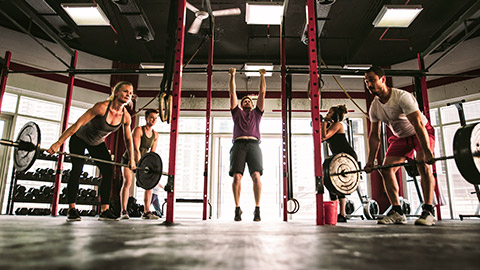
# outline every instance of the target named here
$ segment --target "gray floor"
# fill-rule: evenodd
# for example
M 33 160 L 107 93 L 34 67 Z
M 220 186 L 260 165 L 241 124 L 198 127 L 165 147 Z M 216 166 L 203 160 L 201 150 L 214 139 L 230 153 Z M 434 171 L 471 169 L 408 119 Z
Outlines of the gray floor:
M 239 222 L 188 220 L 177 220 L 175 226 L 161 226 L 162 220 L 156 221 L 136 219 L 114 222 L 104 222 L 85 216 L 81 222 L 66 223 L 65 217 L 35 217 L 2 215 L 0 219 L 0 269 L 200 269 L 459 269 L 480 269 L 480 219 L 438 222 L 435 227 L 417 227 L 411 219 L 408 225 L 381 226 L 372 221 L 357 220 L 335 226 L 315 226 L 313 221 L 277 222 L 259 222 L 245 221 Z

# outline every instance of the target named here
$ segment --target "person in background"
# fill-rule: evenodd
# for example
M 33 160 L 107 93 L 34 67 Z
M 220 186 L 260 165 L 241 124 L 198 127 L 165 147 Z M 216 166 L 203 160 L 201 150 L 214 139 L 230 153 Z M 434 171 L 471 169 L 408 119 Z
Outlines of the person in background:
M 322 122 L 321 123 L 322 139 L 327 142 L 331 151 L 334 156 L 340 153 L 346 153 L 352 156 L 356 160 L 358 160 L 357 154 L 352 147 L 348 142 L 346 138 L 344 126 L 341 122 L 344 118 L 345 114 L 347 113 L 347 109 L 346 105 L 340 105 L 336 106 L 332 106 L 329 110 L 325 117 L 321 117 Z M 346 203 L 345 194 L 337 193 L 330 191 L 330 197 L 332 201 L 339 200 L 340 212 L 337 219 L 338 222 L 347 222 L 346 215 L 345 207 Z
M 158 110 L 149 109 L 145 111 L 145 117 L 146 125 L 137 127 L 133 131 L 133 141 L 134 155 L 133 155 L 135 162 L 138 162 L 143 155 L 150 151 L 155 151 L 156 149 L 158 138 L 158 133 L 153 130 L 153 129 L 158 117 Z M 123 182 L 120 193 L 121 203 L 121 214 L 120 219 L 130 219 L 127 209 L 130 187 L 133 181 L 134 175 L 133 171 L 128 167 L 123 167 Z M 152 189 L 148 190 L 145 190 L 144 197 L 144 214 L 142 215 L 142 219 L 158 219 L 158 216 L 153 214 L 150 210 L 150 203 L 152 199 Z M 122 157 L 122 163 L 127 165 L 129 160 L 131 160 L 130 152 L 126 151 Z

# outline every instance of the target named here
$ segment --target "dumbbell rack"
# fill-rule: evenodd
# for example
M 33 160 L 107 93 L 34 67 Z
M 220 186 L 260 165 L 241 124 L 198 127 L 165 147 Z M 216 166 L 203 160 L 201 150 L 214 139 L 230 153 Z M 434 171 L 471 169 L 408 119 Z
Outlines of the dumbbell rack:
M 19 188 L 18 181 L 35 181 L 51 183 L 55 182 L 55 174 L 53 169 L 37 169 L 37 172 L 18 172 L 14 169 L 12 173 L 10 189 L 7 207 L 7 214 L 13 215 L 14 205 L 16 203 L 21 203 L 52 204 L 52 196 L 33 196 L 28 198 L 24 196 L 15 196 L 19 194 L 18 186 Z M 85 171 L 80 177 L 79 184 L 97 186 L 100 184 L 100 177 L 88 177 L 88 175 Z M 87 200 L 78 200 L 76 204 L 97 206 L 99 205 L 98 198 L 98 194 L 94 197 L 91 197 Z M 57 161 L 57 157 L 40 154 L 38 159 L 44 160 Z M 64 170 L 63 172 L 62 183 L 68 183 L 68 176 L 65 174 L 70 170 Z M 59 200 L 59 204 L 67 204 L 67 200 L 65 196 L 61 196 Z M 95 165 L 95 162 L 87 161 L 84 165 Z M 70 162 L 70 158 L 66 158 L 64 162 Z M 49 188 L 53 189 L 53 185 Z M 36 190 L 37 194 L 40 190 Z

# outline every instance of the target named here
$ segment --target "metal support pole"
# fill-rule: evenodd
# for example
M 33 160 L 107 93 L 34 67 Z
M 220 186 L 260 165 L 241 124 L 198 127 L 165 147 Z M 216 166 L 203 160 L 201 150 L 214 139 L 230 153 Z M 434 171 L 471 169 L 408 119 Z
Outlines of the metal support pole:
M 320 121 L 319 94 L 318 77 L 317 46 L 317 41 L 315 8 L 315 0 L 307 0 L 308 33 L 309 67 L 310 72 L 309 72 L 311 95 L 311 112 L 313 132 L 314 148 L 314 162 L 315 174 L 316 196 L 316 225 L 325 225 L 324 214 L 324 207 L 323 196 L 324 192 L 322 166 L 321 143 Z
M 424 114 L 429 122 L 431 122 L 430 119 L 430 111 L 428 94 L 426 77 L 422 75 L 421 80 L 422 95 Z M 432 171 L 435 181 L 435 188 L 434 190 L 437 201 L 436 210 L 437 214 L 437 218 L 438 220 L 442 220 L 441 215 L 441 199 L 436 170 L 436 166 L 434 163 L 432 166 Z M 420 53 L 417 56 L 419 69 L 422 70 L 425 68 L 424 64 L 424 60 Z M 434 149 L 431 150 L 434 151 Z
M 5 54 L 5 65 L 6 66 L 2 67 L 1 74 L 0 93 L 0 115 L 1 113 L 1 108 L 5 91 L 9 68 L 10 67 L 11 53 L 12 52 L 8 51 Z
M 57 161 L 57 165 L 55 177 L 53 197 L 51 207 L 51 216 L 57 216 L 59 197 L 61 185 L 63 165 L 64 159 L 64 155 L 59 155 Z M 62 126 L 62 134 L 68 127 L 68 122 L 71 106 L 72 96 L 75 76 L 72 72 L 69 76 L 68 86 L 66 95 L 64 111 Z M 75 51 L 71 59 L 70 68 L 75 69 L 77 62 L 78 53 L 79 52 Z M 59 151 L 61 152 L 65 152 L 65 144 L 61 144 Z
M 176 154 L 178 130 L 178 120 L 180 109 L 182 76 L 183 56 L 184 46 L 185 24 L 186 0 L 178 0 L 178 11 L 177 28 L 176 41 L 175 56 L 173 90 L 173 104 L 171 124 L 170 139 L 169 169 L 168 171 L 169 177 L 169 182 L 173 182 L 172 191 L 167 193 L 167 206 L 166 223 L 174 223 L 175 184 Z
M 288 154 L 287 149 L 288 149 L 287 118 L 287 102 L 286 79 L 286 55 L 284 30 L 284 19 L 282 22 L 280 29 L 281 33 L 280 44 L 281 70 L 281 93 L 282 115 L 282 157 L 283 179 L 283 221 L 288 221 L 287 210 L 287 204 L 288 200 L 287 196 L 288 188 L 288 177 L 289 173 L 287 163 L 288 162 L 287 158 Z
M 209 42 L 208 68 L 207 83 L 207 87 L 206 110 L 206 120 L 205 143 L 205 153 L 204 176 L 204 181 L 203 204 L 203 215 L 202 219 L 205 220 L 207 219 L 208 185 L 209 158 L 209 154 L 210 146 L 209 148 L 210 138 L 210 131 L 211 111 L 212 89 L 212 76 L 213 64 L 214 42 L 214 18 L 212 18 L 212 30 Z

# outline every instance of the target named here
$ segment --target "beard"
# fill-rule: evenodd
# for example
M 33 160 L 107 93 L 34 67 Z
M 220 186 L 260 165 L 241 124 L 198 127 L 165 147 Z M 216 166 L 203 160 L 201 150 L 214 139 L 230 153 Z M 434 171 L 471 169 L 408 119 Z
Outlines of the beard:
M 373 87 L 371 88 L 369 88 L 369 92 L 373 95 L 379 97 L 379 93 L 372 91 L 376 89 Z

